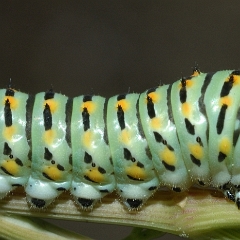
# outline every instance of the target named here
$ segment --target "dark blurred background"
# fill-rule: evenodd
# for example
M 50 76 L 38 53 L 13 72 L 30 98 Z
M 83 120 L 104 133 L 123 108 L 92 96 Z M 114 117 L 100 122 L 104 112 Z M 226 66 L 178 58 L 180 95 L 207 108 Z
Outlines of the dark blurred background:
M 223 0 L 217 1 L 202 0 L 200 1 L 178 0 L 144 1 L 51 1 L 16 1 L 0 1 L 0 87 L 3 88 L 7 86 L 11 77 L 13 87 L 27 93 L 35 93 L 46 90 L 53 86 L 55 91 L 60 92 L 72 97 L 82 94 L 99 94 L 108 97 L 117 93 L 130 92 L 139 92 L 162 83 L 171 83 L 183 76 L 190 75 L 196 61 L 203 72 L 240 68 L 239 58 L 240 20 L 239 12 L 240 2 L 236 0 L 227 1 Z M 95 239 L 120 239 L 130 228 L 120 228 L 114 229 L 107 225 L 98 225 L 75 223 L 69 222 L 69 226 L 82 233 L 86 233 Z M 168 235 L 167 239 L 178 239 Z M 58 221 L 58 226 L 62 223 Z

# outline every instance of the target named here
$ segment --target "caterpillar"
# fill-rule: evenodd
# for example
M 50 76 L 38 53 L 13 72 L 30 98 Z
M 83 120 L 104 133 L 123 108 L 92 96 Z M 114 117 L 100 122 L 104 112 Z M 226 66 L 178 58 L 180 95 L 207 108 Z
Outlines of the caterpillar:
M 160 186 L 165 186 L 177 192 L 185 191 L 191 186 L 196 184 L 200 186 L 218 188 L 240 208 L 240 141 L 239 137 L 240 129 L 240 70 L 219 71 L 211 73 L 202 73 L 196 66 L 191 76 L 182 78 L 171 85 L 163 85 L 147 90 L 140 94 L 135 93 L 121 94 L 107 99 L 100 96 L 81 95 L 72 99 L 51 90 L 34 95 L 30 95 L 17 91 L 10 87 L 0 90 L 1 105 L 0 110 L 0 155 L 0 198 L 4 198 L 10 191 L 19 186 L 24 186 L 28 203 L 32 206 L 38 208 L 43 208 L 49 205 L 64 191 L 69 191 L 78 205 L 83 209 L 92 209 L 97 202 L 106 195 L 116 190 L 125 206 L 130 210 L 139 209 Z

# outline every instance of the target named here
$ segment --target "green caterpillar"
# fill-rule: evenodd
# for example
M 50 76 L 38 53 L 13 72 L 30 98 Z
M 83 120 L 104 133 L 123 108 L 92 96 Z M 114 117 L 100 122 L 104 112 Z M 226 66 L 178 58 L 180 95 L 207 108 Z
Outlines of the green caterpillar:
M 90 209 L 104 196 L 116 189 L 127 209 L 139 209 L 156 190 L 160 186 L 166 186 L 177 192 L 184 191 L 194 184 L 202 186 L 211 186 L 222 190 L 227 197 L 235 202 L 240 208 L 240 142 L 239 138 L 240 110 L 240 71 L 236 70 L 219 71 L 212 73 L 202 73 L 196 68 L 190 77 L 183 78 L 170 85 L 165 85 L 150 89 L 141 94 L 132 93 L 114 96 L 108 99 L 98 96 L 80 96 L 72 99 L 57 93 L 52 90 L 32 96 L 9 88 L 0 90 L 1 107 L 0 112 L 0 155 L 0 198 L 4 197 L 17 186 L 24 186 L 28 201 L 33 207 L 42 208 L 47 206 L 65 190 L 69 190 L 78 204 L 85 209 Z

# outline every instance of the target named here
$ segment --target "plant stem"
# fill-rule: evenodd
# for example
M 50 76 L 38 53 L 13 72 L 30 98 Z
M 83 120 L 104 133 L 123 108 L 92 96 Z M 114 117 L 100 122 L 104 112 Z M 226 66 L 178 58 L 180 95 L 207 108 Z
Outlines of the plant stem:
M 65 219 L 79 221 L 97 222 L 131 226 L 157 230 L 191 238 L 196 238 L 200 236 L 207 236 L 212 232 L 218 233 L 219 229 L 230 229 L 236 235 L 234 229 L 240 225 L 240 213 L 234 203 L 229 201 L 223 197 L 223 195 L 215 190 L 212 190 L 191 188 L 187 193 L 176 193 L 168 191 L 158 191 L 152 198 L 148 200 L 144 207 L 138 211 L 129 211 L 116 199 L 116 195 L 112 194 L 104 198 L 101 203 L 96 206 L 92 211 L 82 211 L 76 206 L 68 193 L 65 193 L 59 198 L 47 209 L 41 210 L 31 208 L 26 204 L 24 192 L 20 190 L 16 191 L 11 195 L 0 201 L 0 213 L 11 213 L 29 216 L 48 218 Z M 226 235 L 229 230 L 226 230 Z

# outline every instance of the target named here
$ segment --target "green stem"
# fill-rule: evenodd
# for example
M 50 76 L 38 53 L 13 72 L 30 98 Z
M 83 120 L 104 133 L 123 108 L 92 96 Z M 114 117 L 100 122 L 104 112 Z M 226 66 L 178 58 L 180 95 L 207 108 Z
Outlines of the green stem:
M 151 240 L 162 236 L 166 234 L 164 233 L 156 230 L 148 229 L 144 229 L 135 227 L 129 235 L 125 238 L 122 240 L 137 240 L 135 239 L 142 240 Z
M 199 236 L 209 237 L 210 236 L 214 237 L 215 235 L 219 237 L 224 235 L 221 229 L 225 229 L 226 237 L 233 232 L 233 236 L 238 236 L 238 231 L 233 230 L 240 225 L 240 213 L 234 203 L 227 200 L 219 193 L 215 190 L 190 189 L 189 192 L 179 194 L 168 191 L 159 191 L 152 198 L 148 200 L 146 205 L 140 211 L 128 211 L 117 199 L 115 193 L 104 198 L 100 204 L 96 206 L 93 210 L 88 212 L 79 210 L 70 197 L 68 193 L 65 193 L 59 198 L 48 208 L 42 211 L 29 208 L 25 201 L 25 195 L 23 191 L 19 191 L 15 192 L 10 196 L 0 201 L 0 212 L 5 213 L 9 213 L 46 218 L 66 219 L 69 220 L 95 222 L 123 225 L 145 228 L 170 233 L 181 236 L 189 237 L 193 239 L 200 239 Z M 221 239 L 229 239 L 224 237 Z
M 36 239 L 59 240 L 90 240 L 90 238 L 82 236 L 77 234 L 58 227 L 47 222 L 43 220 L 30 217 L 26 217 L 14 215 L 10 215 L 8 216 L 4 215 L 0 215 L 0 233 L 1 239 L 18 240 L 29 240 Z

